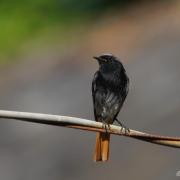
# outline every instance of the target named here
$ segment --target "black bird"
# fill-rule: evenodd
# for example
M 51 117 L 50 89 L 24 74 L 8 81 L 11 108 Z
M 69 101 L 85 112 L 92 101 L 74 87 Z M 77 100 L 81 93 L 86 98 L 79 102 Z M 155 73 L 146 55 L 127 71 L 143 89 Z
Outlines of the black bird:
M 104 123 L 106 128 L 109 124 L 113 124 L 114 121 L 118 121 L 120 125 L 129 131 L 129 129 L 124 126 L 121 122 L 117 120 L 117 116 L 125 100 L 128 93 L 129 85 L 129 79 L 126 74 L 126 72 L 121 62 L 114 56 L 110 54 L 104 54 L 98 57 L 93 57 L 98 61 L 99 65 L 99 70 L 95 73 L 94 78 L 92 84 L 92 92 L 94 109 L 94 113 L 95 119 L 96 121 Z M 96 138 L 96 144 L 94 156 L 94 160 L 97 161 L 107 161 L 109 157 L 109 151 L 110 135 L 107 131 L 106 133 L 98 132 Z

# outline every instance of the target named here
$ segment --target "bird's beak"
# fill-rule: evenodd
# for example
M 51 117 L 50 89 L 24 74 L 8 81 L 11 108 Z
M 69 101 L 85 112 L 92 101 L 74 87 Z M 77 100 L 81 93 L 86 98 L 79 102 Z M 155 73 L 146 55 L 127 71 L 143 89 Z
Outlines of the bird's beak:
M 104 62 L 104 60 L 102 58 L 98 57 L 97 58 L 96 56 L 92 58 L 96 59 L 99 63 L 100 64 Z
M 100 60 L 100 58 L 95 56 L 93 58 L 97 60 Z

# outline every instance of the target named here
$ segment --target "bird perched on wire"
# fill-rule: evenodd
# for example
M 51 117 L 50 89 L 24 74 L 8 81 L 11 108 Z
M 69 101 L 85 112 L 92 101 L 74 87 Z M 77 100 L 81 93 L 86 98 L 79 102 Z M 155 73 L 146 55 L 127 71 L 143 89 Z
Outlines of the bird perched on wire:
M 104 54 L 98 57 L 93 57 L 98 61 L 99 65 L 99 70 L 95 73 L 94 78 L 92 82 L 92 92 L 94 109 L 94 113 L 95 119 L 96 121 L 104 123 L 106 129 L 109 128 L 109 124 L 113 124 L 114 121 L 117 121 L 124 129 L 125 127 L 125 131 L 129 131 L 129 129 L 124 126 L 121 122 L 117 120 L 117 116 L 125 100 L 128 93 L 129 85 L 129 79 L 124 68 L 122 64 L 116 57 L 111 54 Z M 107 161 L 109 157 L 109 152 L 110 134 L 107 132 L 98 132 L 96 136 L 96 143 L 94 155 L 94 161 Z

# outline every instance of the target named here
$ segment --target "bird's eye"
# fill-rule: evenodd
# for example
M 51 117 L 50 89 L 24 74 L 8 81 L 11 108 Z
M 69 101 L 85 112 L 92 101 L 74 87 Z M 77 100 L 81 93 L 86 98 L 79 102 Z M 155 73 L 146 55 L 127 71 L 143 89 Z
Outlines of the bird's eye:
M 107 59 L 103 59 L 105 63 L 106 62 L 107 64 L 108 60 Z

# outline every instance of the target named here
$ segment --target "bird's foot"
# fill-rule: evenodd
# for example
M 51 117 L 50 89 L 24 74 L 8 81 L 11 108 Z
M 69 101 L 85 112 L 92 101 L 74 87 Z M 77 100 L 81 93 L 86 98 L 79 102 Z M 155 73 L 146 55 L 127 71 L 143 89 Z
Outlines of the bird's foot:
M 107 134 L 109 129 L 110 131 L 110 126 L 107 122 L 103 121 L 102 123 L 103 123 L 102 129 L 103 127 L 106 131 Z
M 130 129 L 127 127 L 121 122 L 117 119 L 115 119 L 117 123 L 121 126 L 121 133 L 124 128 L 125 134 L 126 134 L 130 133 Z

